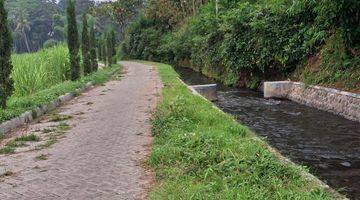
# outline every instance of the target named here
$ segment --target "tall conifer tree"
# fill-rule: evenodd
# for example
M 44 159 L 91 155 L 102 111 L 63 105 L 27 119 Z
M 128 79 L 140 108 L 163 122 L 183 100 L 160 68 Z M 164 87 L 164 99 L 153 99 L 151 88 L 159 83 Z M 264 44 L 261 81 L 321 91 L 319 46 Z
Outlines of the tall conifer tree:
M 85 14 L 83 14 L 82 23 L 83 24 L 82 31 L 82 55 L 84 74 L 86 75 L 91 73 L 92 69 L 92 65 L 90 59 L 90 47 L 89 34 L 88 30 L 89 30 L 87 19 L 87 15 Z
M 102 52 L 102 60 L 103 60 L 105 65 L 107 65 L 107 32 L 105 33 L 103 33 L 101 46 Z
M 68 45 L 70 57 L 71 71 L 71 80 L 77 80 L 80 76 L 80 66 L 79 47 L 80 47 L 79 42 L 77 24 L 76 19 L 75 8 L 75 4 L 73 0 L 69 0 L 68 3 L 67 11 L 68 29 Z
M 106 37 L 106 47 L 107 61 L 109 66 L 111 66 L 111 64 L 115 64 L 116 62 L 116 40 L 115 31 L 112 29 L 110 29 L 107 34 Z
M 95 35 L 95 29 L 93 25 L 90 28 L 90 55 L 91 61 L 92 71 L 97 71 L 98 67 L 97 55 L 96 48 L 97 41 Z
M 117 60 L 116 55 L 117 54 L 116 49 L 117 44 L 116 40 L 116 36 L 115 31 L 113 28 L 110 33 L 111 41 L 111 50 L 112 64 L 116 64 Z
M 12 94 L 13 90 L 13 82 L 10 76 L 12 69 L 11 59 L 12 41 L 11 33 L 10 29 L 8 25 L 8 15 L 6 10 L 5 9 L 5 4 L 4 0 L 0 0 L 0 105 L 1 109 L 6 107 L 6 102 L 9 96 Z

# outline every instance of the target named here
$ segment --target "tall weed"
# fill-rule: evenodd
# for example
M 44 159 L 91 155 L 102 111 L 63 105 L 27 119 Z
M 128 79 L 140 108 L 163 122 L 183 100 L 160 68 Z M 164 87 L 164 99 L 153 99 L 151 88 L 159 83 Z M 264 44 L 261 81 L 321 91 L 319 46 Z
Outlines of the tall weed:
M 36 92 L 67 80 L 68 74 L 70 68 L 68 58 L 68 51 L 67 47 L 63 45 L 60 45 L 55 47 L 42 50 L 38 52 L 29 54 L 16 54 L 12 56 L 12 62 L 14 67 L 11 75 L 14 81 L 14 89 L 15 87 L 14 95 L 19 96 L 30 95 L 36 93 Z

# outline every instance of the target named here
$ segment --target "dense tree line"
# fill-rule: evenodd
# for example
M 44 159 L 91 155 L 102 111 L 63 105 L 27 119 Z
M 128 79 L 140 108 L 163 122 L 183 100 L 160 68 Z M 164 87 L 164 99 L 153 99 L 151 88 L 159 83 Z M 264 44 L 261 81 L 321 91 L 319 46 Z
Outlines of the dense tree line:
M 67 29 L 66 10 L 68 6 L 68 0 L 9 0 L 4 2 L 9 14 L 9 24 L 13 33 L 14 43 L 13 47 L 15 51 L 19 53 L 36 51 L 44 47 L 51 47 L 57 44 L 57 43 L 66 41 L 67 33 Z M 121 0 L 113 2 L 97 2 L 94 0 L 76 0 L 75 5 L 76 9 L 75 13 L 77 20 L 81 20 L 82 14 L 87 13 L 94 17 L 95 35 L 98 35 L 105 30 L 107 24 L 118 25 L 123 21 L 135 15 L 135 7 L 128 5 L 129 1 L 125 1 Z M 115 30 L 120 33 L 123 28 L 121 25 Z M 120 13 L 125 13 L 123 17 Z M 78 24 L 81 28 L 81 23 Z M 127 8 L 123 6 L 129 6 Z M 112 9 L 106 9 L 110 7 Z
M 351 88 L 360 87 L 360 60 L 359 55 L 360 21 L 359 17 L 360 1 L 355 0 L 341 1 L 324 0 L 316 1 L 309 0 L 289 1 L 283 0 L 261 1 L 239 0 L 209 1 L 149 0 L 142 14 L 129 27 L 122 46 L 122 53 L 125 57 L 139 59 L 147 59 L 168 62 L 193 68 L 209 76 L 219 79 L 227 84 L 252 87 L 256 87 L 262 80 L 292 78 L 315 84 L 334 85 L 340 82 L 344 87 Z
M 82 15 L 82 30 L 80 35 L 78 30 L 79 26 L 77 19 L 77 12 L 75 0 L 67 0 L 66 7 L 66 22 L 63 21 L 60 16 L 55 15 L 54 18 L 60 24 L 67 24 L 62 31 L 63 33 L 66 29 L 66 36 L 69 50 L 70 74 L 68 77 L 66 70 L 62 76 L 72 80 L 77 80 L 83 75 L 87 75 L 97 70 L 98 68 L 98 60 L 103 60 L 106 63 L 110 66 L 116 62 L 116 52 L 117 34 L 113 28 L 107 28 L 107 31 L 103 33 L 103 41 L 99 40 L 96 34 L 96 27 L 94 18 L 91 18 L 90 11 L 87 9 Z M 5 108 L 7 100 L 13 93 L 13 83 L 11 75 L 12 71 L 11 56 L 13 48 L 12 31 L 9 22 L 8 14 L 5 7 L 5 0 L 0 0 L 0 108 Z M 23 35 L 23 41 L 28 52 L 33 51 L 30 41 L 26 32 L 29 28 L 25 18 L 21 18 L 22 21 L 14 31 L 18 29 Z M 96 55 L 98 51 L 100 55 Z M 99 59 L 98 56 L 102 56 Z

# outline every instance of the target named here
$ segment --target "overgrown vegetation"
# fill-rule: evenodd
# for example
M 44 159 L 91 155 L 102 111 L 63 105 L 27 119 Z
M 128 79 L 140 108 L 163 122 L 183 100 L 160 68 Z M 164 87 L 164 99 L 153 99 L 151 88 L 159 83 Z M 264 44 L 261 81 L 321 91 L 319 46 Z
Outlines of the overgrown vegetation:
M 69 79 L 70 79 L 70 68 L 68 55 L 68 51 L 67 47 L 63 45 L 60 45 L 55 47 L 44 49 L 38 52 L 29 54 L 14 54 L 12 57 L 12 62 L 14 66 L 11 76 L 14 81 L 14 95 L 17 96 L 31 95 L 41 90 L 45 89 Z
M 234 119 L 213 107 L 211 103 L 193 94 L 177 79 L 177 75 L 169 65 L 157 64 L 160 75 L 165 86 L 162 99 L 153 117 L 153 133 L 155 138 L 149 163 L 156 171 L 157 184 L 151 193 L 151 199 L 312 199 L 333 199 L 330 195 L 310 181 L 303 178 L 300 174 L 301 168 L 282 163 L 271 153 L 267 150 L 265 142 L 257 138 L 246 128 L 237 123 Z
M 57 44 L 65 42 L 67 38 L 67 30 L 66 9 L 68 6 L 68 0 L 5 0 L 5 6 L 9 13 L 9 24 L 13 33 L 14 41 L 14 50 L 16 53 L 35 52 L 43 48 L 51 47 Z M 135 16 L 138 10 L 137 8 L 142 5 L 142 0 L 126 0 L 106 1 L 84 0 L 76 0 L 75 3 L 76 10 L 75 15 L 79 20 L 84 13 L 88 13 L 88 18 L 96 28 L 95 35 L 99 36 L 109 24 L 116 28 L 116 32 L 120 34 L 128 21 Z M 78 26 L 81 27 L 81 21 Z
M 6 144 L 3 148 L 0 149 L 0 154 L 9 154 L 14 153 L 16 148 L 18 147 L 22 147 L 27 145 L 26 142 L 32 142 L 39 141 L 40 139 L 40 137 L 39 137 L 34 134 L 28 134 L 30 135 L 25 135 L 15 138 L 15 139 L 8 142 Z
M 142 15 L 134 22 L 129 27 L 122 46 L 122 51 L 125 58 L 142 59 L 161 61 L 192 68 L 217 79 L 229 85 L 246 86 L 256 87 L 263 80 L 269 79 L 273 80 L 291 78 L 304 81 L 310 84 L 321 84 L 333 86 L 341 85 L 347 89 L 355 89 L 360 87 L 360 63 L 359 59 L 360 45 L 360 21 L 359 16 L 360 2 L 356 0 L 342 1 L 322 0 L 318 1 L 306 0 L 293 1 L 281 0 L 265 1 L 261 0 L 257 1 L 238 0 L 230 1 L 202 1 L 194 6 L 189 18 L 187 8 L 192 6 L 170 0 L 149 1 Z M 312 64 L 313 59 L 318 60 L 316 68 Z

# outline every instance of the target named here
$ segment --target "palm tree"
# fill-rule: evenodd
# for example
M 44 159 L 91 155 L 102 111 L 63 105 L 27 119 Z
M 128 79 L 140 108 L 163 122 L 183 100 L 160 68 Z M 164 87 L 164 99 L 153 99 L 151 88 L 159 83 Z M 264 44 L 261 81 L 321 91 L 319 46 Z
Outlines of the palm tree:
M 16 21 L 16 25 L 15 32 L 18 32 L 23 38 L 28 52 L 30 52 L 30 48 L 27 35 L 27 32 L 31 30 L 30 22 L 29 22 L 23 14 L 20 14 L 17 20 Z

